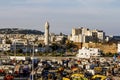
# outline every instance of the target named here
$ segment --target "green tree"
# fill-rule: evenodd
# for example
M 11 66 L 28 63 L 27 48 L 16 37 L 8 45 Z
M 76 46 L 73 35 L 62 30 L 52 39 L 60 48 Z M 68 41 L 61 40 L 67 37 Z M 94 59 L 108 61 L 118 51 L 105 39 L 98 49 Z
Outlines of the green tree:
M 72 42 L 67 42 L 66 45 L 67 50 L 68 49 L 75 48 L 77 46 Z
M 57 43 L 52 43 L 51 47 L 53 51 L 57 50 L 59 47 Z
M 42 44 L 40 43 L 39 42 L 38 47 L 42 47 Z
M 18 49 L 17 52 L 19 53 L 23 53 L 23 50 L 22 49 Z
M 12 41 L 8 39 L 6 40 L 6 44 L 12 44 Z
M 61 41 L 60 40 L 60 44 L 65 44 L 67 39 L 66 37 L 63 37 Z

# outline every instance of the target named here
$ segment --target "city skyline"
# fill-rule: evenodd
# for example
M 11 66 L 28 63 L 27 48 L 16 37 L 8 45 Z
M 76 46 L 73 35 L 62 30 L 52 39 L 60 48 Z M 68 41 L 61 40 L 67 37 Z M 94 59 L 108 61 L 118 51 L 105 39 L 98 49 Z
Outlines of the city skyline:
M 17 28 L 34 29 L 42 31 L 44 31 L 44 24 L 47 20 L 50 24 L 51 28 L 50 27 L 50 32 L 58 33 L 62 32 L 66 34 L 70 34 L 72 29 L 72 28 L 85 27 L 91 29 L 97 29 L 102 30 L 107 33 L 105 34 L 112 35 L 120 35 L 119 33 L 120 19 L 119 12 L 120 14 L 120 4 L 119 0 L 78 0 L 37 0 L 0 0 L 0 12 L 1 10 L 0 17 L 0 28 L 11 28 L 15 27 Z

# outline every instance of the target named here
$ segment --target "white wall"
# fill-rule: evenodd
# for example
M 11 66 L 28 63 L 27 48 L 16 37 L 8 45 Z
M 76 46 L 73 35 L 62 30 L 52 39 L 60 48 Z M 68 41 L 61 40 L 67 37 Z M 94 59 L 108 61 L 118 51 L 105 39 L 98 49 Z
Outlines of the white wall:
M 23 56 L 10 56 L 10 59 L 22 60 L 25 60 L 25 57 Z
M 95 48 L 81 48 L 83 49 L 79 49 L 78 54 L 77 53 L 76 57 L 83 58 L 89 58 L 93 56 L 100 56 L 97 54 L 100 54 L 99 49 Z
M 78 54 L 76 56 L 80 58 L 90 58 L 89 50 L 85 48 L 81 48 L 83 49 L 79 49 Z
M 118 43 L 118 52 L 120 55 L 120 43 Z

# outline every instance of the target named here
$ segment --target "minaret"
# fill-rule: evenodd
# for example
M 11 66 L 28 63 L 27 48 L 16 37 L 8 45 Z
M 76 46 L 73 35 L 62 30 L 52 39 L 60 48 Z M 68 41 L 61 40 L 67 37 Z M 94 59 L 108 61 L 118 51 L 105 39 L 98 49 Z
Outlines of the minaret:
M 49 43 L 49 23 L 47 21 L 45 24 L 45 41 L 44 39 L 45 45 L 48 51 Z

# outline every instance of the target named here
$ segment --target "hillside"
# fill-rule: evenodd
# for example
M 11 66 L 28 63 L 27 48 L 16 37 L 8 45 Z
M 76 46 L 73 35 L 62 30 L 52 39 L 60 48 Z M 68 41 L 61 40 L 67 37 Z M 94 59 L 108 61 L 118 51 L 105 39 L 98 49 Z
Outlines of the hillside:
M 31 34 L 40 35 L 45 33 L 42 32 L 37 30 L 25 29 L 13 28 L 2 28 L 4 29 L 0 29 L 0 34 Z

